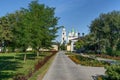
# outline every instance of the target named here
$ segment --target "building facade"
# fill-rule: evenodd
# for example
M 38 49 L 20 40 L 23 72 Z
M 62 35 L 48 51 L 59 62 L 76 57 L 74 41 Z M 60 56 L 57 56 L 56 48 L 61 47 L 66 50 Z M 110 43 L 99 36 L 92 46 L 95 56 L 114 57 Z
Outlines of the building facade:
M 68 32 L 68 36 L 66 36 L 66 29 L 64 27 L 62 30 L 62 35 L 61 40 L 62 38 L 61 43 L 62 45 L 64 42 L 68 43 L 66 49 L 67 47 L 67 51 L 71 51 L 71 52 L 75 51 L 75 43 L 78 39 L 79 36 L 77 31 L 73 30 L 75 29 L 73 27 L 72 30 Z
M 73 30 L 75 29 L 73 27 L 71 31 L 69 31 L 68 36 L 68 43 L 73 39 L 78 38 L 78 34 L 77 31 Z
M 67 39 L 66 34 L 66 29 L 64 28 L 62 28 L 62 35 L 61 40 L 61 44 L 66 43 Z

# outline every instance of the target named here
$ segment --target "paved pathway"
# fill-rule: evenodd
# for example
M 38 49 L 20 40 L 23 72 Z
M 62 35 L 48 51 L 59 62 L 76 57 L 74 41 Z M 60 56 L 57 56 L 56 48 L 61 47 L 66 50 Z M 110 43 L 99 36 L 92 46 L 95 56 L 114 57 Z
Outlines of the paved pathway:
M 70 60 L 64 53 L 65 52 L 60 51 L 62 52 L 58 52 L 50 68 L 44 77 L 43 80 L 92 80 L 92 76 L 99 74 L 104 74 L 104 70 L 105 72 L 104 68 L 100 68 L 99 67 L 99 71 L 95 71 L 98 70 L 98 68 L 96 67 L 86 67 L 78 65 L 77 65 Z

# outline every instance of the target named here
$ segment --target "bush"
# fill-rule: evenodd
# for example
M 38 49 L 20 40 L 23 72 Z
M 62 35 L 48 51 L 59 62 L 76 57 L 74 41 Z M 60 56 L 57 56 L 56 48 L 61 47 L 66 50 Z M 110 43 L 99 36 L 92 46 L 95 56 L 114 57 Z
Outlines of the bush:
M 106 51 L 107 53 L 105 54 L 112 56 L 114 55 L 113 52 L 112 48 L 108 47 L 107 46 Z
M 120 56 L 120 51 L 115 51 L 113 52 L 115 56 Z
M 108 75 L 108 80 L 120 80 L 120 65 L 114 65 L 105 67 L 107 69 L 106 71 L 107 77 Z
M 120 56 L 120 51 L 118 50 L 114 50 L 111 48 L 107 48 L 106 51 L 107 53 L 105 54 L 112 56 Z

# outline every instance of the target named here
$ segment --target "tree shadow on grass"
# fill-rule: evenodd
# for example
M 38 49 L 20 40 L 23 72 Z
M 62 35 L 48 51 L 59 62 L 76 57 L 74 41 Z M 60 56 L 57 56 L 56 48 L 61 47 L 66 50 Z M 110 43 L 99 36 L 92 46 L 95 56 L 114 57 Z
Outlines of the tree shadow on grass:
M 17 54 L 14 56 L 0 56 L 0 80 L 8 80 L 9 78 L 13 78 L 14 75 L 15 77 L 17 69 L 22 68 L 22 61 L 24 58 L 24 53 L 22 54 Z M 27 58 L 27 59 L 31 60 L 35 60 L 36 54 L 34 53 L 28 53 L 26 54 Z M 41 54 L 38 56 L 43 57 L 47 56 L 45 55 L 47 54 Z
M 37 54 L 31 53 L 26 53 L 26 55 L 27 59 L 34 60 L 36 55 Z M 23 54 L 17 54 L 16 59 L 20 60 L 24 60 L 24 57 L 25 53 L 21 53 Z
M 14 59 L 14 56 L 0 56 L 0 62 L 6 60 Z
M 15 75 L 15 72 L 18 68 L 21 68 L 22 66 L 20 66 L 21 63 L 15 60 L 13 60 L 13 57 L 10 56 L 0 56 L 0 58 L 1 60 L 0 60 L 0 80 L 8 80 L 9 78 L 13 78 L 14 75 Z M 2 58 L 2 59 L 1 58 Z
M 15 74 L 16 73 L 10 72 L 2 72 L 1 70 L 0 75 L 0 80 L 8 80 L 8 79 L 13 77 Z
M 38 54 L 35 53 L 26 53 L 26 54 L 27 59 L 31 60 L 35 60 L 36 59 L 36 55 Z M 24 52 L 23 54 L 17 54 L 17 55 L 16 59 L 23 60 L 24 60 L 24 54 L 25 56 Z M 40 52 L 39 56 L 41 57 L 45 57 L 46 55 L 42 53 L 42 55 Z

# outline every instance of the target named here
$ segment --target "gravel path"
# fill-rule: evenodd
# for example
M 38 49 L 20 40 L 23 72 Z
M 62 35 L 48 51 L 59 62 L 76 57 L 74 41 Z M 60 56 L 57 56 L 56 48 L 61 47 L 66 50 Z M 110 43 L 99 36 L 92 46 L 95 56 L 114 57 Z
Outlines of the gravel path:
M 102 67 L 98 68 L 100 67 L 88 67 L 77 65 L 68 58 L 64 53 L 65 52 L 60 51 L 62 52 L 58 52 L 50 68 L 44 77 L 43 80 L 93 80 L 92 76 L 100 75 L 104 75 L 105 69 Z

